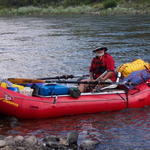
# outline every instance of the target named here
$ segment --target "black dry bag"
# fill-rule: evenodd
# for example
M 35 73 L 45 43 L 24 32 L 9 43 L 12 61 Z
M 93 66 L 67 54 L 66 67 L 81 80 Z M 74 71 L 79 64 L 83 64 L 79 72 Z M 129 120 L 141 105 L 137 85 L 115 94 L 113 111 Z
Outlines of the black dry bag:
M 70 96 L 72 96 L 74 98 L 78 98 L 81 94 L 80 90 L 78 88 L 72 87 L 70 89 L 69 87 L 69 92 Z

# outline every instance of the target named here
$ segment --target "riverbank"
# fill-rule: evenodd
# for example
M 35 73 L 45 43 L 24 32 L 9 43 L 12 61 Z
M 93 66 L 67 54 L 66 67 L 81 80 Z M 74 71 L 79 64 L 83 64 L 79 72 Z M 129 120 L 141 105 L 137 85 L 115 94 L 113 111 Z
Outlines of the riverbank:
M 0 10 L 0 16 L 16 16 L 25 15 L 30 16 L 34 15 L 38 16 L 56 14 L 96 14 L 101 16 L 108 15 L 120 15 L 127 14 L 131 15 L 144 14 L 150 14 L 150 8 L 149 10 L 150 5 L 148 1 L 144 1 L 140 3 L 138 2 L 129 2 L 121 1 L 121 2 L 113 4 L 101 3 L 97 3 L 85 5 L 69 6 L 57 5 L 59 6 L 53 5 L 41 7 L 33 6 L 15 7 L 8 7 L 10 8 L 5 7 L 1 7 Z

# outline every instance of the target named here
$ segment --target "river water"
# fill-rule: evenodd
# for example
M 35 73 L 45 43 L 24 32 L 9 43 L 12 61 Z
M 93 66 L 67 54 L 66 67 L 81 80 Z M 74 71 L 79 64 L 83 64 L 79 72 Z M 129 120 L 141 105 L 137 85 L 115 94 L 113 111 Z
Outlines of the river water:
M 102 17 L 94 15 L 55 15 L 47 17 L 0 17 L 0 78 L 17 77 L 33 78 L 42 77 L 51 77 L 51 76 L 68 74 L 79 75 L 87 74 L 91 59 L 93 56 L 92 50 L 100 46 L 104 45 L 108 47 L 108 52 L 116 59 L 116 67 L 123 63 L 125 63 L 140 58 L 147 61 L 150 61 L 150 16 L 114 16 Z M 53 119 L 37 120 L 33 121 L 27 120 L 20 120 L 18 125 L 12 126 L 4 119 L 1 120 L 0 125 L 0 134 L 9 135 L 29 135 L 33 134 L 41 138 L 46 135 L 50 134 L 55 135 L 65 135 L 69 132 L 74 130 L 79 132 L 79 143 L 85 139 L 94 139 L 100 142 L 97 149 L 102 149 L 127 150 L 131 149 L 142 150 L 148 150 L 150 145 L 150 108 L 141 108 L 143 109 L 126 110 L 118 112 L 102 113 L 57 118 Z

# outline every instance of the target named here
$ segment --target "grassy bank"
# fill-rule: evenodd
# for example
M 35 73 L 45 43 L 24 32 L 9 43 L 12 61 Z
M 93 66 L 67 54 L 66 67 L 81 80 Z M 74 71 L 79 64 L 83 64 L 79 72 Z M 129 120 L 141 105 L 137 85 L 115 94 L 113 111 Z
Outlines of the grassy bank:
M 10 15 L 46 15 L 55 14 L 70 13 L 74 13 L 79 14 L 83 13 L 87 14 L 88 13 L 93 14 L 104 15 L 108 15 L 127 14 L 150 14 L 150 0 L 143 0 L 142 2 L 139 0 L 125 0 L 107 0 L 105 1 L 96 3 L 76 5 L 77 6 L 72 6 L 64 4 L 58 5 L 52 5 L 40 7 L 38 6 L 32 6 L 14 7 L 1 7 L 0 10 L 0 14 L 1 16 Z

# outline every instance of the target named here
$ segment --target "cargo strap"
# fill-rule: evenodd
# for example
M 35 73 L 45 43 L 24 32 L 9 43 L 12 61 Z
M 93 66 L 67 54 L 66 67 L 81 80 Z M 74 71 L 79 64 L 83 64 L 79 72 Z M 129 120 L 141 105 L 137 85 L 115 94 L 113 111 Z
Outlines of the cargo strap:
M 129 101 L 128 94 L 128 90 L 123 90 L 125 91 L 125 95 L 126 97 L 125 98 L 120 95 L 122 94 L 117 93 L 117 95 L 121 97 L 123 101 L 124 100 L 126 103 L 126 108 L 130 107 L 129 106 Z
M 57 98 L 59 97 L 55 96 L 53 102 L 53 104 L 56 104 L 57 100 Z

